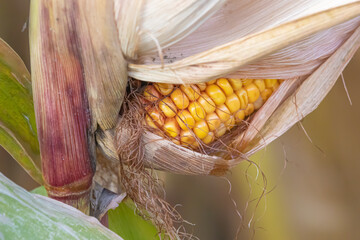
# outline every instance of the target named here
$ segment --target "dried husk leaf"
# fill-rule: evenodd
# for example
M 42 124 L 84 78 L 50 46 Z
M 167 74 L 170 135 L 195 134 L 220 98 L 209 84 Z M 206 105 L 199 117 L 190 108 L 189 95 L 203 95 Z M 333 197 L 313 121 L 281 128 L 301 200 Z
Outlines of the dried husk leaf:
M 77 39 L 83 65 L 83 69 L 86 82 L 86 87 L 90 108 L 92 120 L 92 129 L 95 130 L 98 124 L 103 129 L 109 129 L 114 127 L 117 121 L 118 115 L 123 99 L 127 83 L 127 64 L 121 52 L 121 46 L 117 34 L 117 30 L 113 13 L 113 0 L 83 0 L 78 3 L 75 28 L 76 34 L 80 38 Z
M 120 0 L 115 0 L 115 10 L 120 39 L 130 42 L 125 36 L 138 34 L 138 41 L 130 43 L 136 48 L 137 63 L 144 63 L 148 64 L 161 63 L 158 54 L 160 46 L 168 58 L 162 59 L 166 63 L 170 63 L 227 43 L 246 36 L 272 28 L 284 23 L 322 11 L 355 2 L 357 0 L 319 0 L 315 1 L 307 0 L 280 0 L 272 1 L 270 5 L 267 0 L 226 0 L 197 1 L 191 0 L 175 0 L 169 1 L 163 0 L 133 1 L 129 2 Z M 125 9 L 125 13 L 132 12 L 131 17 L 124 16 L 132 20 L 129 25 L 124 25 L 121 9 Z M 136 12 L 130 5 L 137 5 Z
M 177 84 L 205 82 L 234 72 L 241 67 L 267 55 L 291 45 L 315 33 L 354 18 L 360 14 L 360 3 L 356 2 L 321 12 L 285 23 L 281 25 L 262 32 L 253 34 L 200 53 L 196 54 L 170 64 L 162 65 L 152 65 L 128 64 L 129 76 L 143 81 L 171 83 Z
M 324 59 L 328 58 L 331 54 L 343 44 L 346 39 L 352 34 L 354 30 L 360 23 L 360 18 L 356 16 L 356 18 L 328 29 L 322 31 L 306 38 L 294 44 L 250 64 L 244 66 L 228 76 L 232 78 L 260 78 L 265 77 L 270 79 L 275 78 L 286 79 L 293 78 L 310 74 L 323 63 Z
M 170 2 L 167 0 L 137 0 L 129 1 L 115 0 L 115 16 L 117 21 L 119 36 L 124 54 L 129 59 L 133 60 L 142 55 L 154 51 L 157 55 L 159 46 L 164 48 L 173 44 L 179 41 L 194 31 L 226 3 L 226 0 L 175 0 Z
M 284 133 L 291 127 L 317 108 L 321 102 L 334 85 L 339 76 L 359 47 L 360 45 L 360 26 L 345 43 L 323 64 L 301 84 L 293 94 L 276 110 L 263 127 L 246 147 L 245 151 L 248 156 L 263 148 L 278 137 Z

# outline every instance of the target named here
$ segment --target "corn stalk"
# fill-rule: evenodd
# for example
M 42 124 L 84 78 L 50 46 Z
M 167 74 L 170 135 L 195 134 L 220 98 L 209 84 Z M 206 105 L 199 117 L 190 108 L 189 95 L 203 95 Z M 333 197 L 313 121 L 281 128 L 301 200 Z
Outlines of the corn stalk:
M 42 164 L 42 170 L 48 195 L 53 198 L 64 202 L 76 207 L 84 212 L 89 214 L 89 199 L 93 176 L 95 171 L 95 146 L 94 133 L 98 125 L 105 129 L 113 127 L 116 122 L 127 80 L 125 65 L 116 35 L 116 30 L 113 15 L 108 13 L 112 11 L 113 5 L 111 0 L 103 1 L 99 0 L 83 1 L 31 0 L 30 33 L 32 79 L 35 109 Z

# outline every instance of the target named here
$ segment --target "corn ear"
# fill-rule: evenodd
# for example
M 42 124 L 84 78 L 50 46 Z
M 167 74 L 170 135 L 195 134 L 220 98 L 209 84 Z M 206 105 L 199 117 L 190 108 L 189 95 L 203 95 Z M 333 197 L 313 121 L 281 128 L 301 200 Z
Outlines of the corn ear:
M 227 156 L 228 152 L 226 150 L 224 155 L 219 152 L 219 156 L 203 154 L 183 147 L 165 139 L 157 134 L 150 132 L 145 132 L 141 138 L 145 158 L 144 160 L 148 166 L 153 168 L 180 174 L 201 175 L 209 175 L 207 174 L 219 175 L 223 174 L 229 169 L 235 166 L 241 161 L 265 146 L 278 137 L 294 124 L 315 108 L 331 88 L 343 69 L 358 47 L 360 43 L 360 29 L 357 29 L 331 57 L 322 63 L 320 68 L 315 71 L 309 77 L 290 79 L 284 81 L 279 88 L 255 114 L 250 122 L 250 126 L 239 137 L 230 136 L 230 142 L 233 141 L 238 148 L 243 150 L 243 154 L 235 153 L 239 156 L 226 160 L 222 157 Z M 97 136 L 101 146 L 100 148 L 107 158 L 113 161 L 117 161 L 118 157 L 113 143 L 114 135 L 114 131 L 107 131 L 106 134 L 102 134 Z M 307 99 L 307 101 L 295 101 L 294 93 L 299 87 L 298 99 Z M 304 113 L 298 115 L 297 110 Z M 302 87 L 303 80 L 306 87 Z M 126 139 L 126 132 L 122 136 Z M 315 86 L 318 91 L 313 91 Z M 312 97 L 307 97 L 313 92 Z M 285 110 L 289 106 L 291 110 Z
M 165 44 L 150 28 L 143 28 L 144 25 L 137 25 L 138 35 L 135 49 L 131 56 L 135 57 L 128 67 L 129 75 L 137 79 L 162 84 L 156 90 L 166 96 L 169 85 L 178 84 L 195 85 L 201 91 L 205 91 L 207 82 L 220 77 L 231 78 L 249 78 L 263 79 L 272 78 L 285 80 L 279 88 L 251 118 L 250 125 L 244 133 L 233 131 L 222 137 L 235 151 L 228 155 L 228 149 L 220 149 L 217 156 L 204 154 L 179 146 L 179 140 L 169 141 L 154 133 L 147 131 L 140 138 L 144 160 L 149 167 L 182 174 L 221 174 L 237 164 L 252 153 L 247 146 L 253 144 L 252 139 L 262 128 L 275 110 L 300 86 L 304 79 L 347 41 L 359 24 L 360 2 L 351 0 L 341 1 L 290 1 L 280 7 L 281 1 L 274 1 L 274 4 L 263 10 L 263 0 L 256 0 L 251 3 L 252 11 L 241 5 L 243 1 L 230 1 L 225 5 L 221 5 L 221 10 L 211 16 L 203 15 L 209 20 L 195 28 L 193 32 L 186 33 L 186 36 Z M 100 151 L 112 160 L 118 161 L 114 139 L 114 131 L 110 130 L 103 134 L 97 133 Z M 177 107 L 169 95 L 159 107 L 167 118 L 177 117 L 169 109 Z M 144 17 L 148 7 L 145 2 L 142 7 L 136 8 L 140 23 L 147 22 L 151 25 L 151 20 Z M 117 138 L 126 141 L 130 137 L 124 128 Z M 142 39 L 146 33 L 154 39 L 143 45 Z M 222 28 L 212 27 L 222 23 L 227 19 L 234 19 Z M 180 136 L 189 141 L 189 132 L 180 132 Z M 204 143 L 210 141 L 213 136 L 203 138 Z M 287 9 L 281 12 L 274 11 L 275 8 Z M 164 34 L 171 30 L 164 28 Z M 269 13 L 273 13 L 272 18 L 268 18 Z M 265 91 L 263 97 L 270 96 Z M 257 18 L 266 19 L 260 22 Z M 123 33 L 119 30 L 120 38 Z M 159 122 L 166 121 L 159 118 Z M 235 137 L 239 138 L 234 143 Z M 237 27 L 235 32 L 233 26 Z M 229 34 L 224 35 L 227 30 Z M 222 158 L 227 156 L 228 160 Z

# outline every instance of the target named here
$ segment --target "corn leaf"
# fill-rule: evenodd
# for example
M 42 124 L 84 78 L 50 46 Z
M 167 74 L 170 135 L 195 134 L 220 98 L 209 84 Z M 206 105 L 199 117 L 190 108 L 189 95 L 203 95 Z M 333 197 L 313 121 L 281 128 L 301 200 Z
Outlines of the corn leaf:
M 40 155 L 39 154 L 39 146 L 37 136 L 34 110 L 30 79 L 30 75 L 24 64 L 20 58 L 4 41 L 0 39 L 0 143 L 37 182 L 42 183 Z
M 109 222 L 109 228 L 113 231 L 127 240 L 148 239 L 159 239 L 157 230 L 155 226 L 150 222 L 145 220 L 135 212 L 135 205 L 131 200 L 127 199 L 120 203 L 119 205 L 115 210 L 111 210 L 108 212 Z
M 31 193 L 37 194 L 43 196 L 48 197 L 48 195 L 44 186 L 40 186 L 36 188 L 32 190 L 31 189 Z
M 135 212 L 135 204 L 129 199 L 125 199 L 127 200 L 122 201 L 117 208 L 108 212 L 109 229 L 113 231 L 127 240 L 148 239 L 159 239 L 154 237 L 158 234 L 156 227 L 150 222 L 145 220 L 137 214 Z M 32 192 L 43 196 L 47 196 L 47 194 L 44 186 L 41 186 L 31 191 Z
M 0 173 L 0 239 L 36 239 L 40 240 L 47 239 L 99 239 L 103 240 L 108 239 L 116 240 L 121 238 L 100 224 L 95 218 L 87 216 L 76 209 L 60 202 L 35 194 L 30 193 L 12 182 Z

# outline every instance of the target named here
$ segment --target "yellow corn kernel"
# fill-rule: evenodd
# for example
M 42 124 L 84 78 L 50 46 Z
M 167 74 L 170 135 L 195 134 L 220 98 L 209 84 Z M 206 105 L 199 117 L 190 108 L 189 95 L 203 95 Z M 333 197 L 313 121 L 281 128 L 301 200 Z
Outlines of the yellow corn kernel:
M 260 96 L 260 92 L 258 88 L 257 88 L 255 84 L 251 83 L 253 84 L 250 84 L 246 86 L 245 85 L 245 89 L 247 92 L 249 102 L 252 103 L 256 101 Z
M 221 122 L 220 118 L 218 116 L 214 111 L 213 113 L 207 114 L 206 119 L 206 121 L 209 127 L 210 131 L 214 131 L 215 130 L 220 126 Z
M 174 87 L 173 84 L 161 83 L 155 83 L 154 85 L 157 90 L 158 91 L 163 95 L 167 95 L 171 93 L 172 92 Z
M 229 119 L 225 122 L 224 123 L 227 129 L 229 130 L 234 127 L 236 123 L 235 118 L 232 114 Z
M 215 137 L 214 133 L 213 132 L 209 132 L 207 136 L 206 137 L 202 139 L 202 142 L 205 144 L 209 144 L 214 141 Z
M 204 120 L 206 115 L 206 113 L 202 106 L 197 102 L 191 102 L 189 105 L 188 109 L 190 113 L 196 121 Z
M 254 105 L 251 103 L 250 102 L 245 110 L 245 115 L 248 116 L 253 113 L 255 109 L 254 110 Z
M 171 97 L 172 101 L 174 102 L 178 109 L 183 109 L 187 108 L 189 104 L 189 100 L 185 94 L 180 89 L 176 89 L 172 92 Z
M 242 122 L 245 118 L 245 110 L 238 110 L 240 111 L 236 112 L 234 116 L 235 118 L 236 123 Z
M 158 109 L 154 108 L 153 108 L 148 111 L 147 110 L 148 114 L 148 115 L 154 124 L 161 127 L 162 126 L 163 126 L 165 119 L 164 121 L 164 117 Z
M 208 135 L 209 131 L 209 128 L 205 120 L 201 120 L 201 121 L 196 122 L 193 129 L 194 132 L 199 139 L 203 139 L 204 138 Z
M 179 126 L 174 118 L 166 118 L 165 122 L 163 126 L 163 129 L 168 136 L 173 137 L 173 138 L 178 136 L 180 132 L 180 130 Z
M 195 121 L 191 114 L 190 114 L 188 110 L 181 110 L 183 111 L 179 111 L 176 117 L 176 120 L 180 127 L 184 130 L 188 130 L 189 128 L 193 128 Z
M 192 131 L 188 130 L 184 131 L 185 130 L 181 130 L 180 137 L 181 143 L 192 144 L 196 139 L 195 140 L 194 133 Z
M 204 91 L 205 90 L 207 86 L 206 83 L 197 83 L 196 86 L 202 91 Z
M 276 91 L 279 87 L 280 85 L 278 81 L 271 89 L 274 91 Z
M 146 123 L 149 127 L 153 128 L 158 129 L 158 127 L 155 123 L 153 119 L 148 115 L 146 115 L 145 118 Z
M 254 79 L 254 84 L 256 85 L 260 92 L 264 91 L 266 87 L 265 84 L 264 80 L 262 79 L 256 79 L 255 81 Z
M 240 100 L 239 100 L 238 96 L 234 93 L 229 96 L 228 95 L 225 103 L 226 107 L 227 106 L 231 113 L 233 113 L 239 110 L 241 106 Z
M 266 88 L 271 88 L 275 86 L 278 82 L 278 80 L 276 79 L 267 79 L 263 80 L 265 81 Z
M 256 110 L 258 110 L 262 105 L 263 107 L 264 102 L 262 98 L 261 97 L 259 98 L 253 103 L 255 111 Z
M 200 143 L 209 144 L 225 134 L 228 130 L 232 129 L 236 124 L 240 123 L 248 116 L 261 107 L 264 103 L 279 86 L 282 80 L 268 79 L 231 79 L 221 78 L 205 83 L 186 85 L 181 85 L 163 84 L 157 83 L 146 87 L 144 91 L 144 97 L 140 100 L 145 106 L 147 113 L 143 121 L 147 125 L 158 131 L 160 136 L 168 135 L 174 143 L 190 147 L 194 149 L 198 148 Z M 157 106 L 149 105 L 149 101 L 159 103 Z M 196 139 L 201 139 L 201 142 Z
M 176 112 L 177 110 L 176 106 L 169 97 L 167 97 L 165 98 L 159 102 L 159 107 L 163 113 L 166 117 L 174 117 L 176 116 Z
M 225 78 L 221 78 L 216 81 L 217 86 L 219 86 L 223 92 L 224 92 L 226 96 L 228 96 L 234 93 L 232 92 L 234 91 L 231 85 L 227 79 Z
M 154 102 L 160 99 L 161 98 L 161 94 L 157 91 L 153 85 L 147 85 L 145 89 L 143 94 L 146 100 L 151 101 L 149 102 Z
M 176 144 L 177 145 L 181 145 L 181 142 L 180 141 L 176 139 L 172 139 L 172 142 Z
M 218 106 L 215 112 L 216 112 L 216 113 L 222 122 L 225 122 L 230 118 L 231 114 L 230 110 L 227 108 L 225 104 Z
M 181 85 L 180 88 L 186 95 L 190 101 L 194 101 L 199 98 L 200 91 L 198 87 L 195 85 Z
M 254 79 L 241 79 L 243 86 L 246 86 L 252 83 Z
M 220 105 L 225 103 L 226 99 L 226 97 L 224 93 L 217 85 L 213 84 L 214 85 L 208 85 L 206 89 L 206 92 L 215 103 L 216 105 Z
M 228 80 L 230 83 L 234 91 L 239 90 L 243 85 L 241 80 L 239 79 L 230 79 L 232 78 L 228 79 Z
M 215 111 L 216 107 L 216 106 L 212 99 L 204 92 L 203 92 L 198 100 L 199 103 L 203 108 L 206 112 L 206 113 L 210 113 Z
M 211 85 L 215 84 L 217 80 L 215 80 L 217 79 L 206 82 L 207 85 Z
M 248 96 L 246 90 L 243 88 L 240 89 L 235 92 L 238 97 L 240 101 L 241 106 L 240 109 L 245 109 L 247 107 L 248 103 Z
M 268 99 L 271 95 L 272 95 L 273 91 L 272 89 L 265 89 L 265 90 L 261 92 L 261 96 L 265 103 Z
M 193 143 L 189 145 L 191 148 L 196 149 L 199 147 L 199 142 L 198 141 L 194 141 Z
M 222 123 L 219 127 L 214 133 L 217 138 L 221 137 L 222 136 L 226 133 L 227 129 L 224 123 Z

